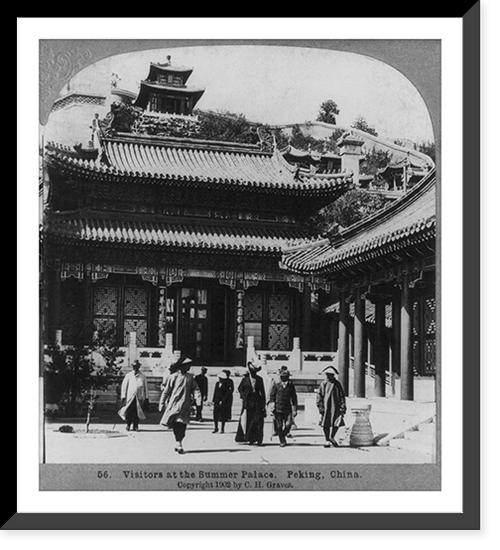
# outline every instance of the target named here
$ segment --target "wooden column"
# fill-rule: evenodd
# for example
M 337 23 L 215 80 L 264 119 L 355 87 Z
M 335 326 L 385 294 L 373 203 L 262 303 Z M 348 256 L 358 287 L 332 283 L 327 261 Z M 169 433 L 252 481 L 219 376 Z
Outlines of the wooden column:
M 339 380 L 343 388 L 346 395 L 349 395 L 349 307 L 346 301 L 346 295 L 345 291 L 340 291 L 339 296 L 339 327 L 338 350 L 338 360 Z
M 91 343 L 93 335 L 93 314 L 92 291 L 92 282 L 90 270 L 87 270 L 84 275 L 83 283 L 84 320 L 82 334 L 83 341 L 87 344 Z
M 310 351 L 311 341 L 311 290 L 308 284 L 306 282 L 304 285 L 303 299 L 302 316 L 302 333 L 301 346 L 302 350 Z
M 401 299 L 401 362 L 400 366 L 401 372 L 401 400 L 413 400 L 414 395 L 413 388 L 413 371 L 412 358 L 413 354 L 412 343 L 412 303 L 409 285 L 409 277 L 405 273 L 403 280 Z
M 375 366 L 374 391 L 374 395 L 378 397 L 385 397 L 386 393 L 385 382 L 387 364 L 386 361 L 385 338 L 385 302 L 380 299 L 375 301 L 375 323 L 374 356 L 373 362 Z
M 360 288 L 356 289 L 354 327 L 354 397 L 365 397 L 366 387 L 366 376 L 365 372 L 366 352 L 365 323 L 365 301 L 361 294 Z
M 392 352 L 391 356 L 392 360 L 392 371 L 395 373 L 400 374 L 401 353 L 401 289 L 399 285 L 394 287 L 392 303 Z

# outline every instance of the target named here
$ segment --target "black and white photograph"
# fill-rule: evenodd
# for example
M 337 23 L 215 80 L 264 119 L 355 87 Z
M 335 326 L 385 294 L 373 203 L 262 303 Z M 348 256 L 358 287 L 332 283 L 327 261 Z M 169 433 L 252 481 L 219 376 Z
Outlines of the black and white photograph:
M 297 490 L 440 490 L 440 115 L 429 111 L 429 98 L 440 98 L 440 40 L 399 40 L 375 41 L 319 43 L 192 41 L 130 40 L 94 41 L 76 40 L 40 40 L 40 136 L 39 140 L 40 272 L 40 490 L 292 491 Z M 385 50 L 405 50 L 408 65 L 425 55 L 429 75 L 424 91 L 403 70 L 383 60 Z
M 480 473 L 492 459 L 481 453 L 479 418 L 487 425 L 486 442 L 493 442 L 496 414 L 482 414 L 480 383 L 494 394 L 495 382 L 480 360 L 479 269 L 479 3 L 466 12 L 416 16 L 273 18 L 92 17 L 18 18 L 18 292 L 17 443 L 6 445 L 4 482 L 17 478 L 16 497 L 2 531 L 28 530 L 43 544 L 43 532 L 79 530 L 84 536 L 70 538 L 77 548 L 101 531 L 125 532 L 124 545 L 143 543 L 133 531 L 160 531 L 183 543 L 191 534 L 208 547 L 216 533 L 243 530 L 256 537 L 233 539 L 243 549 L 275 530 L 297 534 L 294 544 L 309 544 L 330 530 L 375 544 L 384 531 L 399 531 L 393 543 L 422 547 L 426 532 L 480 529 Z M 422 537 L 402 533 L 422 529 Z

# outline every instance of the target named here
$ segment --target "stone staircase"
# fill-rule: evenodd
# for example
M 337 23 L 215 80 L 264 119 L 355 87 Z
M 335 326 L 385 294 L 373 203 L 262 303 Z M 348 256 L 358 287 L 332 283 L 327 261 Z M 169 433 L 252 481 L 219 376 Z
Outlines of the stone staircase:
M 405 450 L 425 455 L 425 456 L 434 460 L 436 457 L 436 436 L 437 438 L 435 417 L 432 417 L 404 431 L 389 438 L 387 444 L 391 447 Z

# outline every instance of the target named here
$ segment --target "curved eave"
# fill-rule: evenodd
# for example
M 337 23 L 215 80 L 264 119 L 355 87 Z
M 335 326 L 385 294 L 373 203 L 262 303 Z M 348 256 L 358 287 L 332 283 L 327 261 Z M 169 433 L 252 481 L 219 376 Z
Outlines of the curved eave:
M 297 247 L 289 247 L 283 251 L 282 264 L 286 268 L 299 273 L 320 274 L 324 275 L 340 272 L 345 269 L 351 268 L 382 257 L 389 258 L 391 254 L 397 254 L 423 245 L 428 252 L 435 248 L 436 226 L 435 199 L 435 173 L 431 173 L 407 194 L 387 207 L 376 212 L 367 218 L 343 231 L 332 241 L 325 239 L 320 243 L 303 243 Z
M 117 147 L 112 151 L 108 149 L 105 153 L 113 165 L 109 166 L 97 161 L 71 158 L 61 154 L 48 155 L 49 165 L 57 168 L 63 173 L 76 175 L 83 180 L 125 181 L 130 182 L 174 186 L 179 185 L 209 189 L 229 189 L 253 192 L 257 191 L 278 194 L 319 197 L 337 196 L 347 190 L 352 182 L 352 178 L 346 175 L 330 178 L 315 177 L 302 180 L 294 180 L 286 173 L 279 174 L 272 166 L 266 166 L 270 159 L 264 160 L 258 155 L 250 154 L 245 156 L 245 166 L 237 164 L 241 159 L 237 155 L 214 153 L 210 158 L 210 162 L 203 164 L 189 150 L 185 154 L 192 164 L 192 170 L 179 160 L 179 152 L 175 150 L 168 154 L 176 163 L 175 167 L 169 166 L 165 153 L 161 153 L 157 148 L 135 149 L 133 158 L 128 158 L 122 147 Z
M 85 218 L 75 218 L 53 215 L 46 222 L 46 234 L 51 238 L 67 244 L 98 246 L 103 245 L 172 251 L 189 250 L 195 252 L 247 254 L 258 254 L 269 255 L 279 258 L 284 245 L 300 236 L 300 232 L 294 231 L 216 227 L 141 221 L 135 220 L 120 220 Z
M 149 99 L 149 93 L 153 91 L 161 93 L 167 93 L 172 95 L 185 97 L 186 96 L 190 96 L 194 101 L 194 106 L 206 91 L 202 88 L 171 86 L 153 83 L 152 82 L 142 81 L 137 99 L 135 100 L 134 105 L 143 109 L 146 109 Z
M 163 65 L 159 63 L 155 63 L 151 62 L 150 65 L 150 69 L 148 79 L 152 79 L 159 73 L 164 74 L 168 74 L 185 75 L 185 80 L 193 73 L 193 68 L 187 67 L 177 67 L 170 65 Z
M 393 233 L 384 235 L 379 238 L 368 241 L 359 246 L 342 250 L 335 254 L 331 254 L 332 250 L 330 243 L 325 244 L 323 248 L 315 253 L 311 251 L 310 255 L 302 254 L 295 252 L 285 252 L 282 258 L 282 265 L 291 271 L 303 274 L 330 275 L 374 261 L 386 258 L 390 259 L 392 255 L 397 256 L 406 250 L 425 245 L 429 252 L 434 251 L 435 247 L 436 227 L 436 219 L 421 220 L 421 222 Z

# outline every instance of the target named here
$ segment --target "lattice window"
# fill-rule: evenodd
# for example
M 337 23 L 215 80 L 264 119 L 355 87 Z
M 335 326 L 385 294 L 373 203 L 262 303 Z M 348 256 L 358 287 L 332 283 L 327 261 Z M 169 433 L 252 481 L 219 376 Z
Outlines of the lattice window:
M 245 321 L 250 322 L 255 321 L 259 322 L 263 320 L 263 295 L 255 293 L 246 293 L 244 299 L 244 313 Z
M 128 336 L 130 332 L 136 332 L 136 338 L 137 346 L 142 347 L 147 346 L 147 320 L 138 318 L 137 319 L 129 318 L 124 320 L 124 342 L 128 342 Z
M 290 342 L 289 333 L 289 324 L 271 324 L 269 327 L 269 350 L 288 350 Z
M 127 345 L 129 332 L 137 332 L 137 346 L 147 346 L 148 322 L 148 291 L 144 288 L 128 286 L 95 286 L 93 297 L 93 318 L 94 330 L 101 331 L 109 333 L 111 328 L 117 339 L 118 345 Z
M 436 351 L 436 339 L 430 339 L 425 341 L 424 350 L 424 366 L 426 374 L 434 374 L 436 371 L 437 354 Z
M 427 298 L 424 302 L 424 333 L 427 335 L 436 334 L 436 321 L 435 317 L 436 307 L 436 303 L 434 298 Z
M 290 300 L 288 295 L 271 295 L 269 298 L 269 318 L 270 322 L 288 322 L 290 319 Z
M 115 334 L 116 330 L 116 319 L 112 318 L 94 318 L 94 329 L 98 332 L 102 334 L 106 340 L 106 335 Z M 107 342 L 110 343 L 112 342 Z
M 144 289 L 136 288 L 125 288 L 124 311 L 125 317 L 142 317 L 146 316 L 147 312 L 147 293 Z
M 117 316 L 118 298 L 118 291 L 116 287 L 98 287 L 94 295 L 94 315 L 101 316 Z

